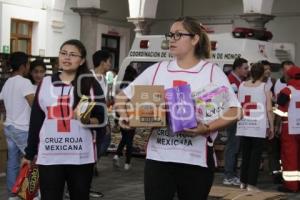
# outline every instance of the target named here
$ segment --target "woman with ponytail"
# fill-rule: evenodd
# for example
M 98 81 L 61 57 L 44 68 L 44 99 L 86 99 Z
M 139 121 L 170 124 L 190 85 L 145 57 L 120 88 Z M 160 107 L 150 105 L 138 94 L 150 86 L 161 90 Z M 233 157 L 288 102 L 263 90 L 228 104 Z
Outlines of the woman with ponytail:
M 242 154 L 242 159 L 240 179 L 241 183 L 241 189 L 247 189 L 248 191 L 259 190 L 256 186 L 257 182 L 262 152 L 267 138 L 272 139 L 274 135 L 272 104 L 271 100 L 272 96 L 271 92 L 264 81 L 264 67 L 262 63 L 256 63 L 252 65 L 250 72 L 251 79 L 241 84 L 238 91 L 238 98 L 243 106 L 244 118 L 237 123 L 237 131 L 236 135 L 240 136 L 240 142 Z
M 119 125 L 124 128 L 130 128 L 128 122 L 128 117 L 125 106 L 127 101 L 133 97 L 133 93 L 134 85 L 163 85 L 166 89 L 188 84 L 190 85 L 192 91 L 198 91 L 212 83 L 218 85 L 223 85 L 227 87 L 229 92 L 229 96 L 228 103 L 230 108 L 219 118 L 207 124 L 199 123 L 195 128 L 187 129 L 176 134 L 172 134 L 169 123 L 167 128 L 154 128 L 149 139 L 147 147 L 147 155 L 144 174 L 145 194 L 145 200 L 172 200 L 176 192 L 180 200 L 204 200 L 208 198 L 208 194 L 213 183 L 215 162 L 213 152 L 213 142 L 217 135 L 218 130 L 221 129 L 234 122 L 239 118 L 240 105 L 223 71 L 215 65 L 207 60 L 210 56 L 210 42 L 204 29 L 195 19 L 188 17 L 183 17 L 176 20 L 171 26 L 170 30 L 166 35 L 166 39 L 168 39 L 170 52 L 175 58 L 171 61 L 165 61 L 150 66 L 116 97 L 116 108 L 120 115 Z

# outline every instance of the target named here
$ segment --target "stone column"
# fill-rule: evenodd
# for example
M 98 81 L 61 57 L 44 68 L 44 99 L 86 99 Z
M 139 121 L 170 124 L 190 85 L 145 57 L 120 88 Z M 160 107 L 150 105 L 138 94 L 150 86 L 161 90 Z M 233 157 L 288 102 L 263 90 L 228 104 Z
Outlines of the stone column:
M 135 18 L 131 18 L 129 17 L 127 18 L 128 22 L 132 22 L 135 26 L 136 28 L 134 30 L 136 33 L 136 35 L 148 35 L 150 32 L 150 28 L 153 22 L 153 19 L 149 18 L 139 17 Z
M 265 30 L 265 24 L 271 20 L 276 16 L 263 14 L 257 13 L 244 13 L 246 14 L 242 14 L 240 17 L 246 21 L 247 21 L 250 27 L 259 30 Z
M 106 11 L 98 8 L 94 8 L 90 7 L 91 8 L 71 8 L 73 11 L 78 13 L 81 17 L 81 26 L 80 39 L 81 41 L 85 46 L 87 50 L 87 59 L 89 67 L 93 68 L 92 57 L 93 53 L 97 50 L 97 31 L 98 17 L 102 14 L 108 12 Z
M 244 13 L 240 17 L 246 21 L 247 21 L 250 27 L 256 29 L 260 30 L 264 30 L 265 24 L 274 18 L 274 16 L 270 14 L 272 10 L 273 0 L 243 0 Z
M 156 15 L 158 0 L 128 0 L 129 8 L 129 12 L 130 16 L 127 18 L 128 22 L 132 22 L 135 26 L 136 27 L 135 29 L 136 35 L 146 35 L 150 33 L 150 28 Z

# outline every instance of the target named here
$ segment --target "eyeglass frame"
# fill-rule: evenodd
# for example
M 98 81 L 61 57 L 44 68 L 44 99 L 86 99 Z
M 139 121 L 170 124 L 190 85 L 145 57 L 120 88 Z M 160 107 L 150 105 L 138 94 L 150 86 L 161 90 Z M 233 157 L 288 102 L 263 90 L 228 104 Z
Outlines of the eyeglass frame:
M 197 34 L 189 33 L 175 32 L 176 33 L 170 32 L 169 32 L 165 34 L 166 39 L 168 40 L 172 38 L 173 39 L 176 41 L 180 40 L 182 36 L 188 36 L 193 37 Z M 175 38 L 178 37 L 177 39 Z
M 78 57 L 82 58 L 82 55 L 79 55 L 72 52 L 68 53 L 67 51 L 59 51 L 59 54 L 63 57 L 75 58 Z

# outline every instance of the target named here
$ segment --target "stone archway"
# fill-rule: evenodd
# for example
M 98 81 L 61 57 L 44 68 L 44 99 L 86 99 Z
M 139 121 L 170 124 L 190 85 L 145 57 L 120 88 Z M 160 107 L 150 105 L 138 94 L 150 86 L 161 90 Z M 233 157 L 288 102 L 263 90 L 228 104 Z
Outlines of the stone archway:
M 77 7 L 80 8 L 100 8 L 100 4 L 101 0 L 77 0 Z
M 272 12 L 273 0 L 263 1 L 265 0 L 243 0 L 244 13 L 245 14 L 241 15 L 241 18 L 248 22 L 248 23 L 251 28 L 260 29 L 264 30 L 265 29 L 265 25 L 266 23 L 274 18 L 275 17 L 271 15 Z
M 136 26 L 135 31 L 137 35 L 149 34 L 152 21 L 156 16 L 156 12 L 157 8 L 158 0 L 128 0 L 129 8 L 129 13 L 130 15 L 127 19 L 128 21 L 133 23 Z

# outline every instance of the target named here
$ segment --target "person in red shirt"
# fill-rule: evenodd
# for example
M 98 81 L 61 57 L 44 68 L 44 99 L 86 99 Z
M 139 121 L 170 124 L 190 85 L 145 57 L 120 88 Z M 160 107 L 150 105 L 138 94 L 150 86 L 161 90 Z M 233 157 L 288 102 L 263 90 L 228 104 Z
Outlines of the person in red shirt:
M 240 181 L 236 174 L 237 158 L 238 153 L 239 149 L 239 139 L 236 135 L 236 123 L 234 123 L 234 124 L 228 127 L 226 131 L 227 133 L 227 140 L 225 149 L 224 154 L 224 161 L 225 159 L 224 168 L 224 177 L 223 184 L 228 185 L 236 185 L 236 186 L 240 185 Z M 233 64 L 233 70 L 228 76 L 229 81 L 235 93 L 237 94 L 240 83 L 248 77 L 249 71 L 249 67 L 248 62 L 246 59 L 242 58 L 236 58 Z
M 238 89 L 241 82 L 243 81 L 248 77 L 249 73 L 249 67 L 248 62 L 246 59 L 242 58 L 236 58 L 233 64 L 231 73 L 228 76 L 229 81 L 231 85 L 235 92 L 236 94 L 238 91 Z
M 281 156 L 283 171 L 283 185 L 278 188 L 279 191 L 286 192 L 298 192 L 300 189 L 300 175 L 299 177 L 300 169 L 300 127 L 299 123 L 300 117 L 300 110 L 299 112 L 300 104 L 299 100 L 300 98 L 300 67 L 293 66 L 286 72 L 289 78 L 287 83 L 287 87 L 283 88 L 280 92 L 278 96 L 277 101 L 279 112 L 276 112 L 282 117 L 281 140 Z

